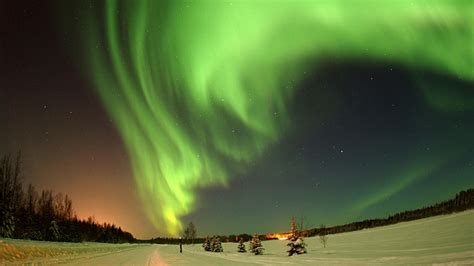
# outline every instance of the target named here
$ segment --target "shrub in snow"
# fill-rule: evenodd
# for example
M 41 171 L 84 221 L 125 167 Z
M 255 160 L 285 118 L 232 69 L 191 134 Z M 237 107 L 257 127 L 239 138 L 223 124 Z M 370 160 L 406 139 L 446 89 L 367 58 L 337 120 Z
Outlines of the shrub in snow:
M 250 242 L 250 246 L 249 250 L 256 255 L 262 255 L 264 250 L 263 246 L 262 245 L 261 241 L 259 238 L 257 233 L 255 233 L 254 236 Z
M 54 221 L 51 221 L 49 229 L 49 237 L 48 237 L 50 240 L 57 241 L 60 239 L 60 235 L 59 228 L 56 221 L 52 220 Z
M 240 238 L 238 248 L 237 246 L 238 252 L 244 253 L 245 251 L 246 253 L 246 248 L 244 243 L 243 238 Z
M 4 207 L 3 204 L 1 205 L 2 209 L 0 212 L 0 237 L 10 238 L 12 237 L 15 230 L 15 222 L 13 214 L 12 215 L 13 212 Z
M 221 243 L 220 238 L 219 236 L 214 236 L 211 242 L 211 251 L 214 252 L 223 252 L 223 248 Z
M 288 256 L 290 256 L 294 254 L 303 254 L 307 252 L 306 249 L 306 245 L 302 237 L 298 237 L 294 242 L 291 242 L 287 244 L 290 248 L 290 250 L 288 250 Z
M 207 236 L 205 242 L 204 240 L 203 246 L 202 244 L 204 250 L 207 251 L 211 251 L 211 239 L 210 241 L 209 236 Z
M 288 256 L 292 256 L 294 254 L 302 254 L 306 253 L 306 245 L 303 238 L 298 231 L 297 228 L 296 222 L 294 218 L 292 218 L 291 227 L 291 231 L 288 237 L 289 243 L 286 245 L 290 247 L 290 249 L 286 252 L 288 252 Z
M 22 238 L 27 239 L 36 240 L 40 240 L 44 239 L 42 237 L 42 233 L 39 231 L 30 231 L 32 232 L 25 233 L 25 237 Z

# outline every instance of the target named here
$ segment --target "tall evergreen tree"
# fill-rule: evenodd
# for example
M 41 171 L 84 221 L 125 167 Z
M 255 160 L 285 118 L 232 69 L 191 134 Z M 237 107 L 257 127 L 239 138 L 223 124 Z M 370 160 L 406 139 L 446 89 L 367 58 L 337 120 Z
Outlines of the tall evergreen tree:
M 306 245 L 303 238 L 298 230 L 296 222 L 294 218 L 293 216 L 291 223 L 291 230 L 288 238 L 289 242 L 287 245 L 291 248 L 286 252 L 288 252 L 288 256 L 292 256 L 294 254 L 302 254 L 306 253 Z
M 264 250 L 263 246 L 259 237 L 257 233 L 255 233 L 253 238 L 252 239 L 250 243 L 250 249 L 249 247 L 250 252 L 254 253 L 254 255 L 262 255 Z

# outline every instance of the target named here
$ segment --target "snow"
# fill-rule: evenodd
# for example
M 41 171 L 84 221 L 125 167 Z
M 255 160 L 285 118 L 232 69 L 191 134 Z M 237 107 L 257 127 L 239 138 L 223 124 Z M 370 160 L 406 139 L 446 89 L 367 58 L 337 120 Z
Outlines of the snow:
M 237 253 L 237 243 L 223 243 L 224 252 L 220 253 L 203 252 L 201 244 L 183 246 L 183 253 L 179 254 L 179 245 L 115 244 L 87 243 L 61 243 L 4 239 L 0 239 L 0 264 L 11 263 L 42 263 L 46 264 L 63 263 L 74 265 L 185 265 L 346 265 L 391 265 L 422 264 L 445 265 L 474 265 L 474 210 L 455 214 L 440 216 L 376 228 L 328 236 L 327 248 L 323 248 L 317 237 L 305 238 L 308 254 L 287 256 L 287 241 L 278 240 L 262 241 L 265 251 L 264 255 L 258 256 L 251 253 Z M 248 250 L 248 242 L 245 244 Z

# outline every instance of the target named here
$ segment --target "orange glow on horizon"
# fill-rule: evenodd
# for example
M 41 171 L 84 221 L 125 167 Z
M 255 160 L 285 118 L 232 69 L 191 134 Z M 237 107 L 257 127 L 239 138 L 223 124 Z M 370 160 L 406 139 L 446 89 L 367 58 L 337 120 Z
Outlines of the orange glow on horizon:
M 267 239 L 274 239 L 276 238 L 280 240 L 284 240 L 288 239 L 289 233 L 276 233 L 272 234 L 267 234 L 263 236 Z

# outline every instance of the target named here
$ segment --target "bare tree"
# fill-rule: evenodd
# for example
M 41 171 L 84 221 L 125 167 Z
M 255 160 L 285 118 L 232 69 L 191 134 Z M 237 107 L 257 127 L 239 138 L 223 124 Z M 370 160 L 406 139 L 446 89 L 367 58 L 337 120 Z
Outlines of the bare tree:
M 22 199 L 22 185 L 20 180 L 21 166 L 21 154 L 19 152 L 15 163 L 12 159 L 10 155 L 4 156 L 0 161 L 0 237 L 12 237 L 15 230 L 15 221 L 14 212 L 19 209 Z
M 184 238 L 188 240 L 191 240 L 191 243 L 194 244 L 194 239 L 195 239 L 197 234 L 196 229 L 193 223 L 194 222 L 190 222 L 187 228 L 185 229 L 184 234 Z
M 72 206 L 72 200 L 68 197 L 67 193 L 64 199 L 64 212 L 66 220 L 71 220 L 73 217 L 73 211 L 74 213 Z
M 65 220 L 65 214 L 64 197 L 62 193 L 57 193 L 59 194 L 54 195 L 53 200 L 53 207 L 55 211 L 55 217 L 59 220 Z
M 323 223 L 320 227 L 320 231 L 319 236 L 320 241 L 323 245 L 324 249 L 326 246 L 328 238 L 326 228 L 324 224 Z
M 38 194 L 32 184 L 29 184 L 27 189 L 26 200 L 26 208 L 28 213 L 31 214 L 36 214 L 37 210 Z

